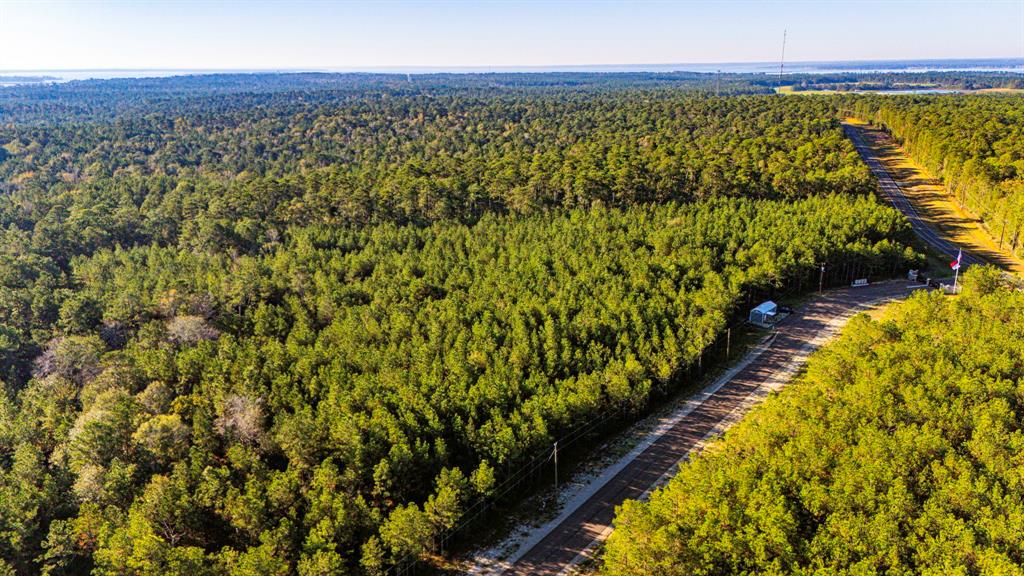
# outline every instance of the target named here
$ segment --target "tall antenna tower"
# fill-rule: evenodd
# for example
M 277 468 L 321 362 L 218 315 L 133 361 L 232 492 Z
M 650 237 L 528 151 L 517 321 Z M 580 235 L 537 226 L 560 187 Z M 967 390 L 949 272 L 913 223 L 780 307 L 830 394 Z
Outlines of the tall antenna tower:
M 721 70 L 718 70 L 717 73 L 716 80 L 715 93 L 716 97 L 720 96 L 720 86 L 721 74 Z
M 787 30 L 784 29 L 782 44 L 782 49 L 780 59 L 779 78 L 779 82 L 781 86 L 784 67 L 785 48 L 786 42 Z

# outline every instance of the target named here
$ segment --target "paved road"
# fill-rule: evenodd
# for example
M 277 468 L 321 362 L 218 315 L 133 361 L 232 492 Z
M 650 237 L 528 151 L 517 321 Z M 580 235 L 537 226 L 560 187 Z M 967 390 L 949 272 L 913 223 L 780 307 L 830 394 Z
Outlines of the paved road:
M 932 248 L 954 260 L 959 248 L 944 238 L 922 218 L 918 211 L 906 196 L 899 183 L 895 180 L 874 149 L 868 139 L 881 137 L 877 134 L 849 124 L 844 124 L 844 130 L 855 146 L 863 159 L 879 182 L 882 195 L 908 218 L 916 234 Z M 985 260 L 977 255 L 964 251 L 962 258 L 962 271 L 972 264 L 984 264 Z
M 674 471 L 681 458 L 689 453 L 721 422 L 727 419 L 751 397 L 781 374 L 789 373 L 806 358 L 807 354 L 834 332 L 844 319 L 870 303 L 905 297 L 910 291 L 906 282 L 890 282 L 865 287 L 839 289 L 817 297 L 777 326 L 775 339 L 754 361 L 748 364 L 686 416 L 681 419 L 528 550 L 504 569 L 503 574 L 559 574 L 576 561 L 582 552 L 608 533 L 616 506 L 626 500 L 640 497 L 667 473 Z

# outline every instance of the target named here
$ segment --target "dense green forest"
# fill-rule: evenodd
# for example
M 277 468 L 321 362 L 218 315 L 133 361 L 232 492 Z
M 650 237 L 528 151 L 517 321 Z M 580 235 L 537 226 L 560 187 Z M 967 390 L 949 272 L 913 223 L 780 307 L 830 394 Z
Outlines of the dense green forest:
M 105 249 L 153 244 L 234 256 L 275 251 L 294 226 L 354 226 L 386 222 L 423 224 L 450 220 L 471 223 L 485 213 L 526 214 L 599 205 L 615 207 L 729 196 L 749 198 L 794 198 L 833 193 L 870 193 L 871 177 L 840 129 L 828 102 L 763 97 L 711 98 L 661 90 L 515 94 L 473 99 L 454 89 L 449 95 L 384 98 L 369 87 L 365 94 L 308 96 L 318 103 L 305 103 L 306 92 L 273 94 L 273 105 L 246 106 L 247 95 L 208 96 L 208 111 L 183 115 L 173 101 L 144 117 L 93 123 L 15 124 L 0 128 L 6 158 L 0 165 L 0 226 L 3 230 L 4 278 L 7 317 L 0 320 L 2 373 L 23 382 L 30 361 L 53 334 L 50 329 L 74 280 L 69 266 L 73 257 Z
M 73 263 L 79 287 L 59 309 L 58 334 L 34 361 L 32 381 L 0 410 L 0 450 L 9 458 L 3 502 L 3 556 L 27 573 L 40 562 L 55 573 L 80 571 L 93 564 L 99 574 L 188 572 L 309 573 L 362 563 L 368 569 L 429 544 L 431 535 L 452 525 L 466 501 L 486 492 L 501 475 L 567 427 L 623 401 L 641 407 L 713 340 L 746 289 L 810 271 L 819 260 L 858 260 L 885 269 L 904 262 L 908 252 L 888 239 L 908 234 L 903 218 L 869 198 L 832 197 L 794 202 L 735 200 L 625 210 L 584 209 L 557 216 L 486 217 L 476 224 L 301 230 L 270 255 L 235 258 L 158 246 L 101 252 Z
M 405 77 L 302 76 L 271 76 L 256 90 L 249 76 L 81 83 L 0 90 L 0 327 L 0 570 L 21 574 L 376 574 L 400 557 L 419 554 L 459 519 L 462 510 L 562 432 L 614 406 L 639 410 L 674 387 L 751 293 L 809 284 L 819 262 L 857 263 L 861 274 L 885 274 L 919 261 L 906 220 L 874 199 L 870 175 L 842 133 L 830 101 L 762 96 L 715 97 L 678 81 L 544 74 L 503 88 L 494 77 L 432 78 L 429 88 L 409 88 Z
M 681 467 L 680 473 L 646 503 L 628 502 L 620 508 L 604 559 L 604 573 L 611 575 L 844 574 L 1023 574 L 1024 561 L 1024 434 L 1024 293 L 1000 287 L 1001 274 L 993 268 L 973 268 L 965 275 L 965 293 L 956 299 L 925 292 L 898 306 L 882 321 L 860 315 L 847 326 L 841 338 L 812 357 L 804 376 L 758 408 L 703 453 Z
M 0 130 L 6 158 L 0 166 L 5 194 L 0 209 L 0 223 L 54 228 L 45 235 L 57 250 L 81 252 L 90 248 L 153 242 L 199 247 L 228 245 L 247 252 L 273 241 L 287 225 L 317 223 L 341 224 L 391 221 L 424 223 L 447 218 L 469 220 L 489 211 L 529 213 L 559 207 L 616 206 L 727 195 L 774 198 L 871 191 L 871 178 L 836 123 L 829 102 L 786 100 L 770 97 L 705 98 L 672 91 L 506 95 L 482 98 L 455 92 L 449 95 L 384 98 L 372 92 L 310 103 L 280 93 L 266 106 L 211 105 L 212 110 L 180 116 L 170 112 L 97 124 L 13 125 Z
M 880 124 L 890 131 L 914 158 L 943 180 L 947 189 L 962 205 L 982 219 L 992 235 L 1019 255 L 1024 253 L 1024 239 L 1020 236 L 1024 228 L 1024 108 L 1018 95 L 965 95 L 914 97 L 907 96 L 859 98 L 851 101 L 850 106 L 857 114 Z
M 518 73 L 495 72 L 468 74 L 437 73 L 421 74 L 338 73 L 297 73 L 205 74 L 159 78 L 129 78 L 105 80 L 84 80 L 26 86 L 0 91 L 0 124 L 12 122 L 42 124 L 109 120 L 171 112 L 178 114 L 221 112 L 256 106 L 279 106 L 285 102 L 334 106 L 347 97 L 402 98 L 414 96 L 433 97 L 458 93 L 486 98 L 502 95 L 605 93 L 633 90 L 669 89 L 676 93 L 767 94 L 772 92 L 772 81 L 763 74 L 716 74 L 685 72 L 638 72 L 592 73 L 580 72 Z

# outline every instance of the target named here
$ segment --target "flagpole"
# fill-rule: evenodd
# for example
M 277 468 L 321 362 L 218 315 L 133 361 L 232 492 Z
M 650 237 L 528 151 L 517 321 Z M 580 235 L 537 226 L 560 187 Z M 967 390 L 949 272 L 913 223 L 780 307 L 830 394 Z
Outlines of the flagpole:
M 962 249 L 958 249 L 958 254 L 956 262 L 954 279 L 953 290 L 953 295 L 957 294 L 957 285 L 959 270 L 961 265 Z

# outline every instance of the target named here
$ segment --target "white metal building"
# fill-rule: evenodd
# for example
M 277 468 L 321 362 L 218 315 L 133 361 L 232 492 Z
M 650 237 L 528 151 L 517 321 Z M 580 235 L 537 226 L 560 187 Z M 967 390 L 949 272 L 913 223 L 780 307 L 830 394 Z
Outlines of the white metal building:
M 777 320 L 778 308 L 777 304 L 771 301 L 765 301 L 750 311 L 748 321 L 753 324 L 764 327 L 771 326 Z

